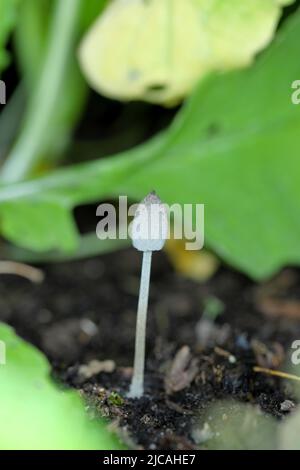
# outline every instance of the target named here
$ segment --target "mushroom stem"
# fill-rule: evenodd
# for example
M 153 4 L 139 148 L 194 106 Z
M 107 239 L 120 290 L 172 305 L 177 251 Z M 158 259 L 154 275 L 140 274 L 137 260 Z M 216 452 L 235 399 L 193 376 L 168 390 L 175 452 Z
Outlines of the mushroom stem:
M 148 302 L 151 266 L 152 252 L 150 251 L 144 251 L 143 256 L 141 278 L 139 294 L 136 329 L 135 351 L 134 364 L 134 370 L 131 384 L 129 394 L 128 396 L 132 398 L 138 398 L 142 396 L 144 391 L 144 377 L 145 355 L 146 327 Z

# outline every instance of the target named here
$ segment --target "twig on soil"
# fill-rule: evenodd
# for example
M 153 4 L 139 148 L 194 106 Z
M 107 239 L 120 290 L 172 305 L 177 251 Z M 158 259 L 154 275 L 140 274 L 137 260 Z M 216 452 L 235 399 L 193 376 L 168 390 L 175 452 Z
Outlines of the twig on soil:
M 191 415 L 191 416 L 195 414 L 195 412 L 191 410 L 182 407 L 177 403 L 175 403 L 168 399 L 166 399 L 165 402 L 168 407 L 173 410 L 180 414 Z
M 214 352 L 218 355 L 227 358 L 230 363 L 232 364 L 236 363 L 237 360 L 235 356 L 228 351 L 221 348 L 217 346 L 214 348 Z
M 253 366 L 253 371 L 259 373 L 263 373 L 274 376 L 282 378 L 291 380 L 300 381 L 300 376 L 299 376 L 276 370 L 269 369 L 256 366 L 254 368 Z
M 0 274 L 11 274 L 23 277 L 34 283 L 41 283 L 44 279 L 44 274 L 41 270 L 25 264 L 16 262 L 8 261 L 0 261 Z

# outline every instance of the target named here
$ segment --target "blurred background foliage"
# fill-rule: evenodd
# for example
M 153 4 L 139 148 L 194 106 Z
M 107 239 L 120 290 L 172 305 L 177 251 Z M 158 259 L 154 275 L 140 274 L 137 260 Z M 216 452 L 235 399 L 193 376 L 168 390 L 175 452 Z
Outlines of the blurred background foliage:
M 300 260 L 298 245 L 300 230 L 299 209 L 299 108 L 291 102 L 292 84 L 300 75 L 299 50 L 300 20 L 299 3 L 288 0 L 209 1 L 205 0 L 131 1 L 129 7 L 121 0 L 104 1 L 88 0 L 0 0 L 0 73 L 7 86 L 8 101 L 0 113 L 0 227 L 4 240 L 1 246 L 2 257 L 26 260 L 55 260 L 89 255 L 121 247 L 119 241 L 98 241 L 94 232 L 82 234 L 77 227 L 76 213 L 81 206 L 127 195 L 132 201 L 139 200 L 154 187 L 166 203 L 204 203 L 206 212 L 206 246 L 226 262 L 257 279 L 268 277 L 285 264 L 298 264 Z M 90 85 L 101 94 L 92 92 Z

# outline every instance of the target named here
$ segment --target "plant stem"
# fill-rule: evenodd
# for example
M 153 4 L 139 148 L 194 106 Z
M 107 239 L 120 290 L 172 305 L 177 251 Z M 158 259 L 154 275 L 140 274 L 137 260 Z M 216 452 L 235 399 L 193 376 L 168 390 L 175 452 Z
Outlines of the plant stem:
M 57 100 L 59 96 L 61 83 L 64 76 L 65 67 L 71 53 L 78 22 L 81 0 L 57 0 L 50 30 L 50 34 L 47 53 L 42 69 L 40 79 L 36 89 L 33 93 L 31 101 L 24 119 L 24 125 L 18 139 L 2 169 L 1 179 L 5 182 L 15 182 L 24 179 L 30 172 L 41 156 L 44 141 L 47 140 L 48 128 L 48 124 L 55 111 Z
M 0 248 L 0 258 L 4 258 L 6 260 L 16 261 L 26 263 L 42 264 L 47 263 L 56 263 L 82 259 L 96 256 L 100 254 L 106 253 L 115 249 L 119 249 L 127 247 L 130 241 L 120 239 L 114 240 L 108 239 L 99 241 L 94 232 L 93 232 L 80 236 L 79 244 L 77 250 L 74 252 L 67 253 L 59 251 L 55 251 L 43 253 L 31 251 L 14 245 L 2 244 Z
M 23 110 L 25 106 L 26 102 L 25 84 L 21 82 L 16 89 L 8 102 L 1 112 L 0 119 L 0 161 L 4 160 L 5 157 L 12 143 L 16 136 L 20 126 L 23 116 Z
M 149 291 L 151 266 L 152 253 L 151 251 L 143 252 L 143 257 L 141 279 L 139 295 L 136 330 L 135 352 L 134 365 L 134 369 L 132 381 L 129 394 L 128 396 L 132 398 L 138 398 L 142 396 L 144 391 L 144 378 L 145 356 L 146 326 Z

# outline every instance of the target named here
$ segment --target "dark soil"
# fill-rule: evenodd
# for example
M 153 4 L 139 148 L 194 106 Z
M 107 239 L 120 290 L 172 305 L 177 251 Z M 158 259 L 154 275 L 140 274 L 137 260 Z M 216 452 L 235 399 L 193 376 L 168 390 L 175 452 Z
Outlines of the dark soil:
M 69 386 L 78 388 L 101 415 L 116 421 L 127 441 L 133 445 L 150 449 L 191 449 L 204 445 L 209 438 L 207 410 L 218 400 L 231 399 L 256 405 L 268 414 L 280 419 L 289 412 L 283 404 L 287 400 L 295 401 L 291 381 L 252 371 L 254 366 L 277 369 L 284 368 L 290 359 L 292 341 L 300 337 L 300 323 L 295 314 L 285 313 L 286 299 L 293 299 L 296 306 L 300 295 L 300 272 L 292 269 L 285 271 L 271 283 L 258 287 L 244 276 L 224 267 L 208 282 L 201 284 L 181 277 L 174 272 L 163 254 L 154 255 L 147 335 L 147 362 L 144 397 L 139 400 L 126 399 L 132 370 L 137 299 L 141 256 L 134 249 L 124 251 L 85 261 L 45 266 L 46 279 L 42 285 L 34 285 L 23 279 L 2 276 L 0 287 L 0 319 L 14 326 L 19 334 L 42 350 L 48 357 L 53 367 L 53 374 Z M 175 355 L 187 344 L 192 355 L 179 373 L 178 381 L 182 380 L 182 390 L 176 391 L 176 382 L 170 385 L 170 371 Z M 101 372 L 87 379 L 80 366 L 95 361 L 113 360 L 116 366 L 113 372 Z M 203 318 L 203 311 L 215 297 L 223 303 L 223 311 L 214 322 Z M 275 292 L 282 298 L 279 306 L 272 296 Z

